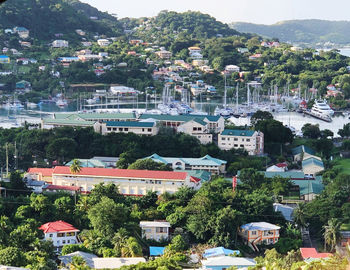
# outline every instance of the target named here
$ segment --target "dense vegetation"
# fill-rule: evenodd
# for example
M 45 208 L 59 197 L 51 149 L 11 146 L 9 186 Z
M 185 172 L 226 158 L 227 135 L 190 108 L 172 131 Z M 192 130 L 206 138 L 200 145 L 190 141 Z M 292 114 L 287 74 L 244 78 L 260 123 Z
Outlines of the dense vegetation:
M 239 22 L 232 23 L 231 26 L 239 32 L 253 33 L 270 38 L 277 38 L 284 42 L 301 43 L 306 43 L 313 44 L 330 42 L 338 44 L 346 44 L 350 43 L 350 33 L 349 29 L 350 23 L 349 21 L 330 21 L 313 19 L 311 20 L 292 20 L 279 22 L 271 25 L 267 25 Z

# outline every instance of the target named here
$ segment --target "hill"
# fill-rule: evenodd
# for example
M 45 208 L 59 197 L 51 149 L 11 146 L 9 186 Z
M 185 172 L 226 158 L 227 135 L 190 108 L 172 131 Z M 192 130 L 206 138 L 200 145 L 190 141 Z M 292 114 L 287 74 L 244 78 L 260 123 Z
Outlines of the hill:
M 157 16 L 154 22 L 157 27 L 162 29 L 166 28 L 172 32 L 174 31 L 179 32 L 186 31 L 196 38 L 210 38 L 219 35 L 225 36 L 238 35 L 239 33 L 232 29 L 228 25 L 216 20 L 215 18 L 203 13 L 190 11 L 179 13 L 172 11 L 161 11 Z
M 253 33 L 271 38 L 277 38 L 284 42 L 301 43 L 307 43 L 312 44 L 330 42 L 340 44 L 346 44 L 350 43 L 350 21 L 332 21 L 311 19 L 313 20 L 294 20 L 284 21 L 271 25 L 254 24 L 250 23 L 238 22 L 232 23 L 230 26 L 237 31 L 249 33 Z
M 56 33 L 71 35 L 75 29 L 81 29 L 89 33 L 96 33 L 109 35 L 121 33 L 121 28 L 118 29 L 118 21 L 112 16 L 102 12 L 86 4 L 81 3 L 77 1 L 51 0 L 18 0 L 14 1 L 8 1 L 0 6 L 0 28 L 12 28 L 16 26 L 23 26 L 30 30 L 30 36 L 42 40 L 52 40 Z M 92 20 L 90 16 L 97 17 L 97 20 Z

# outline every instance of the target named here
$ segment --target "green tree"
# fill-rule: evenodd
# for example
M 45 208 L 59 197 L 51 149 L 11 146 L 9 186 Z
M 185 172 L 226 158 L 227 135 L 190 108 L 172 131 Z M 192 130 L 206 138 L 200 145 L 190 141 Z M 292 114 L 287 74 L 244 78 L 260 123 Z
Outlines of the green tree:
M 129 165 L 128 169 L 141 170 L 147 170 L 166 171 L 171 171 L 172 169 L 166 164 L 160 162 L 156 162 L 151 159 L 141 159 Z
M 7 247 L 5 248 L 0 250 L 0 264 L 3 265 L 19 267 L 24 266 L 25 262 L 25 258 L 20 248 L 14 247 Z
M 273 115 L 269 112 L 265 111 L 261 111 L 259 110 L 253 114 L 250 121 L 252 122 L 250 123 L 254 126 L 260 121 L 266 120 L 270 120 L 273 119 Z
M 319 139 L 317 138 L 321 137 L 321 132 L 318 124 L 314 125 L 307 123 L 302 128 L 303 136 L 306 138 L 315 139 Z
M 118 229 L 127 221 L 128 211 L 125 205 L 116 203 L 111 199 L 107 197 L 102 197 L 100 202 L 90 208 L 88 212 L 88 216 L 94 229 L 105 235 L 110 238 L 112 238 L 117 229 Z

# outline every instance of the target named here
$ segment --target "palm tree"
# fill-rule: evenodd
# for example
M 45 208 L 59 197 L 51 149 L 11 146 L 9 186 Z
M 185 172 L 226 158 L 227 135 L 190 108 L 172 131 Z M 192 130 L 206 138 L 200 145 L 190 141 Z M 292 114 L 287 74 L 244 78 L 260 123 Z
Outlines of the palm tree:
M 70 170 L 72 174 L 76 174 L 80 172 L 82 167 L 81 164 L 81 163 L 78 159 L 74 159 L 71 165 L 70 166 Z
M 335 248 L 340 238 L 340 229 L 341 225 L 340 221 L 334 218 L 328 220 L 328 224 L 323 226 L 324 230 L 324 244 L 325 250 L 327 245 L 331 246 L 331 250 L 332 252 Z
M 300 228 L 301 228 L 306 226 L 305 217 L 305 203 L 299 203 L 295 209 L 294 208 L 293 214 L 293 218 L 296 225 Z

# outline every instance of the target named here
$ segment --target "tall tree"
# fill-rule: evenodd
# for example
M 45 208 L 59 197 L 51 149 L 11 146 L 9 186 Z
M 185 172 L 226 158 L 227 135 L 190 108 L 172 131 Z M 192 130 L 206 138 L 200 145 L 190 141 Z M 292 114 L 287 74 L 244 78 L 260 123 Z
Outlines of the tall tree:
M 82 165 L 80 161 L 81 160 L 76 159 L 75 158 L 70 166 L 70 170 L 72 174 L 76 174 L 80 172 L 82 167 Z
M 333 251 L 335 248 L 340 238 L 340 230 L 341 222 L 338 220 L 334 218 L 333 218 L 329 220 L 327 225 L 324 226 L 324 238 L 325 250 L 327 245 L 329 246 L 331 251 Z

